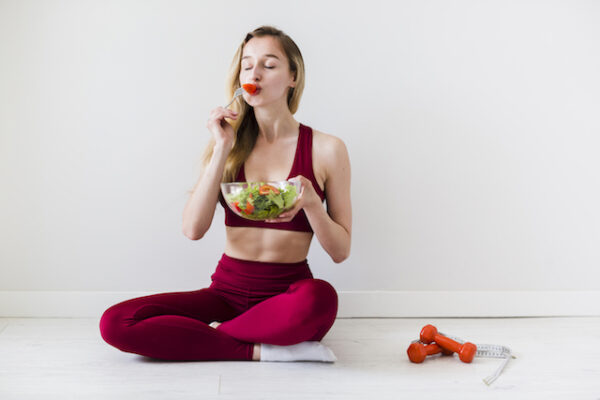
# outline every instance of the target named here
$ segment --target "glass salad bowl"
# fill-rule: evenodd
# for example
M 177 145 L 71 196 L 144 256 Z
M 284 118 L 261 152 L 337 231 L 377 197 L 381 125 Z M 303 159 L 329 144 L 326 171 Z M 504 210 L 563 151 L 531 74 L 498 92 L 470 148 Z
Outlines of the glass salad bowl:
M 301 181 L 270 181 L 268 182 L 239 182 L 221 183 L 221 191 L 226 202 L 231 210 L 236 214 L 246 219 L 257 221 L 263 221 L 269 219 L 275 218 L 285 211 L 292 209 L 298 198 L 301 188 Z

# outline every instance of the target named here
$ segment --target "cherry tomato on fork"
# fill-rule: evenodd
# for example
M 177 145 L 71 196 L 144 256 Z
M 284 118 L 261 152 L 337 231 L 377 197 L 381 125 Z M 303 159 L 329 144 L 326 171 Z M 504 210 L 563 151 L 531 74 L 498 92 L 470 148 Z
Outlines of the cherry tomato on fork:
M 254 94 L 252 93 L 256 92 L 257 88 L 254 84 L 243 84 L 242 87 L 250 94 Z

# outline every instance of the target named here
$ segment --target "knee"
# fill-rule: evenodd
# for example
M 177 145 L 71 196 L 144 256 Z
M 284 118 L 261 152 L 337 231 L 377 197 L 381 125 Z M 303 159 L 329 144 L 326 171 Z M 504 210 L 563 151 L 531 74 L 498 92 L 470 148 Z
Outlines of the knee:
M 310 316 L 314 318 L 315 315 L 321 315 L 327 319 L 335 319 L 338 308 L 338 296 L 334 287 L 326 281 L 319 279 L 308 279 L 303 281 L 298 289 L 302 292 L 302 300 Z
M 324 280 L 318 279 L 314 279 L 312 283 L 312 289 L 315 297 L 320 305 L 334 305 L 337 309 L 338 297 L 337 292 L 333 286 L 328 282 Z
M 99 323 L 100 333 L 104 341 L 113 346 L 117 347 L 122 340 L 123 334 L 127 326 L 126 324 L 127 318 L 123 311 L 116 304 L 105 311 L 102 316 Z

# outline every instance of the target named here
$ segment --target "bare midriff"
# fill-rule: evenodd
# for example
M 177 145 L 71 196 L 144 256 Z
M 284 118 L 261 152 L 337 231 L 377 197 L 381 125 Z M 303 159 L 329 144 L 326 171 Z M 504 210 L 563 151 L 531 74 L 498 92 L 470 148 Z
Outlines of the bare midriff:
M 226 239 L 225 254 L 231 257 L 245 260 L 265 262 L 272 262 L 291 263 L 298 262 L 306 260 L 313 234 L 312 232 L 303 232 L 251 227 L 232 227 L 226 226 Z

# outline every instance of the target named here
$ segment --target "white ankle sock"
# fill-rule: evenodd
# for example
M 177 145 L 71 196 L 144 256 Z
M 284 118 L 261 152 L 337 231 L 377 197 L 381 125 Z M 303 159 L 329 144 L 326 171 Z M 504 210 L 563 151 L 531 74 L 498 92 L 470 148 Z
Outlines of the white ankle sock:
M 317 341 L 306 341 L 294 345 L 282 346 L 267 344 L 261 344 L 260 355 L 260 361 L 314 361 L 333 362 L 338 360 L 330 348 Z

